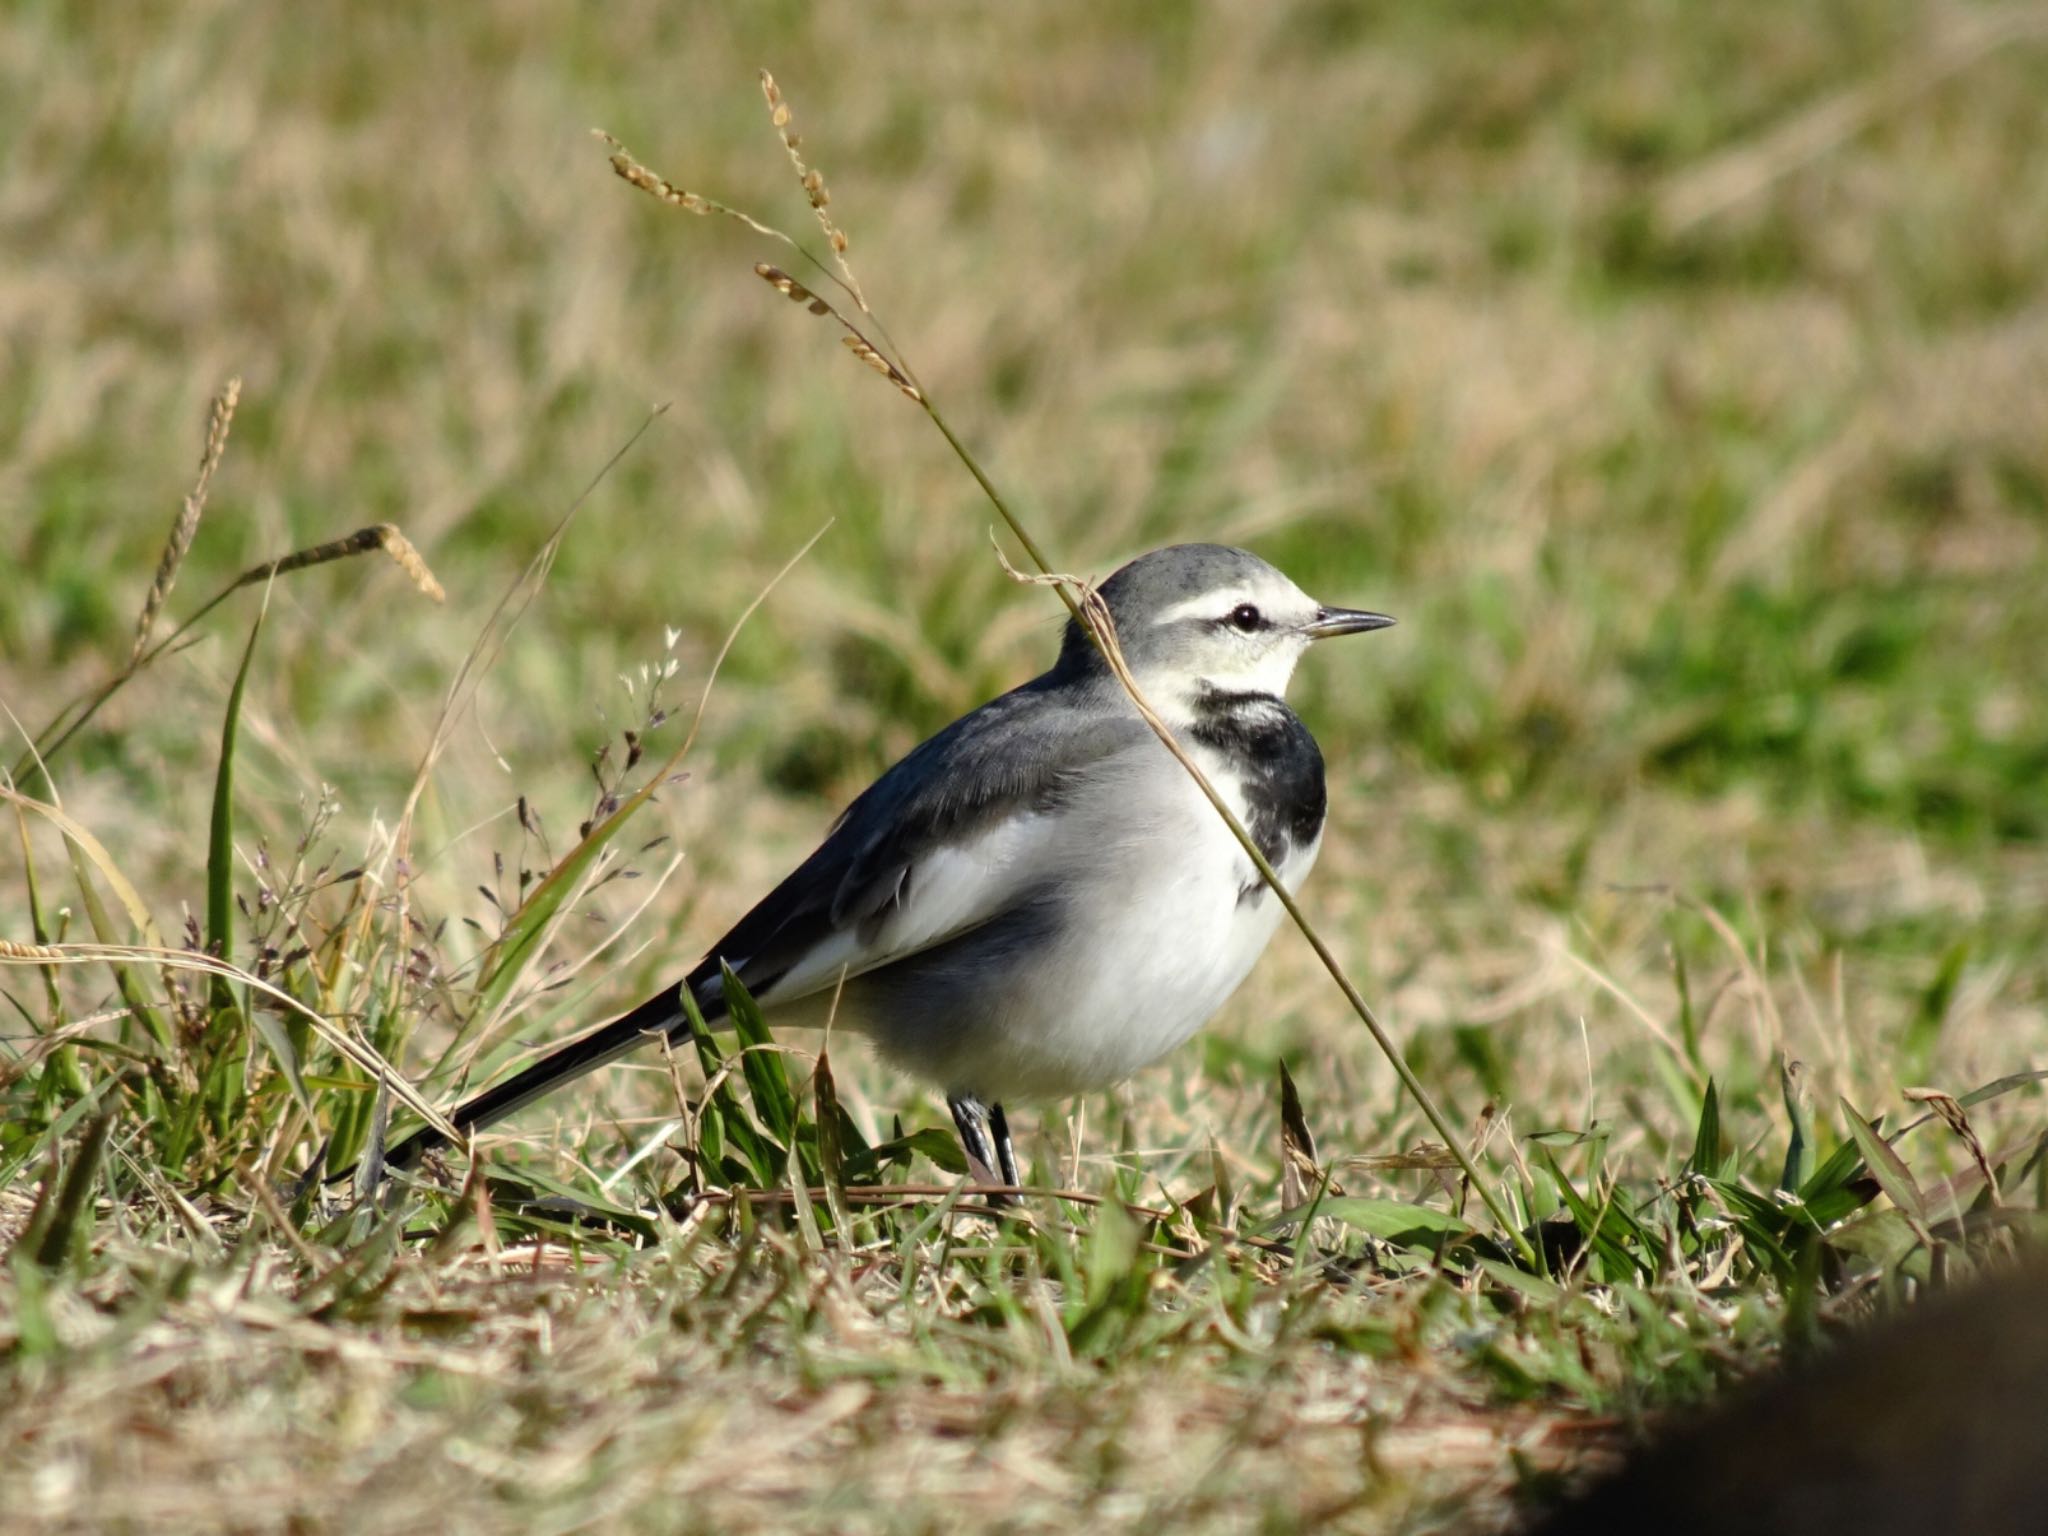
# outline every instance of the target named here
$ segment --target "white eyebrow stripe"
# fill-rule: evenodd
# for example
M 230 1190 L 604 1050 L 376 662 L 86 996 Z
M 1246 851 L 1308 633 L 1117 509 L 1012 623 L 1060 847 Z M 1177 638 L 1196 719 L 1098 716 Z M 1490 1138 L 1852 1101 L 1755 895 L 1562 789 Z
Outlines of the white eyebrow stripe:
M 1162 626 L 1193 618 L 1220 619 L 1240 603 L 1252 601 L 1252 596 L 1247 589 L 1226 594 L 1211 591 L 1185 600 L 1161 613 L 1155 620 L 1155 626 Z

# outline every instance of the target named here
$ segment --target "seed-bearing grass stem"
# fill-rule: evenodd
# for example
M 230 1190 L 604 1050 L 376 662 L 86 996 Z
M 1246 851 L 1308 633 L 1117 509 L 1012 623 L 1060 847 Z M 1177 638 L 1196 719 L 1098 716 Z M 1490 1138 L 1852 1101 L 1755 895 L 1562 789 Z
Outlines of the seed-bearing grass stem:
M 1288 891 L 1241 821 L 1142 693 L 1121 652 L 1107 606 L 1090 583 L 1058 572 L 975 454 L 959 436 L 896 344 L 886 351 L 838 307 L 779 268 L 762 264 L 754 270 L 785 296 L 842 326 L 848 348 L 918 405 L 983 492 L 1039 573 L 1028 581 L 1053 587 L 1070 613 L 1101 652 L 1143 720 L 1194 781 L 1307 942 L 1475 1190 L 1491 1216 L 1525 1262 L 1534 1266 L 1538 1257 L 1443 1112 L 1405 1058 L 1308 914 Z M 749 215 L 681 189 L 642 167 L 612 135 L 599 133 L 613 150 L 611 163 L 617 175 L 661 200 L 690 212 L 723 212 L 795 249 L 887 336 L 847 262 L 847 240 L 825 209 L 822 181 L 802 162 L 792 142 L 791 112 L 782 94 L 765 70 L 761 76 L 774 127 L 783 138 L 805 194 L 830 240 L 835 273 L 791 236 Z

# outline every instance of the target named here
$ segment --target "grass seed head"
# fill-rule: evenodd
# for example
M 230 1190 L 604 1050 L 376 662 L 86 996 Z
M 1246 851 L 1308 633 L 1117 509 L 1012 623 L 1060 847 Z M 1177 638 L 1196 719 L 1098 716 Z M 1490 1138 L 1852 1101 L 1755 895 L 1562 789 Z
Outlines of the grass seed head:
M 814 313 L 830 313 L 829 307 L 809 290 L 785 271 L 768 263 L 757 263 L 754 268 L 755 273 L 792 301 L 811 305 Z
M 208 429 L 194 486 L 182 503 L 139 616 L 129 665 L 139 662 L 193 540 L 203 512 L 212 479 L 222 459 L 241 388 L 240 378 L 230 378 L 212 402 Z
M 379 545 L 391 559 L 411 580 L 421 593 L 437 603 L 445 601 L 445 590 L 435 577 L 416 548 L 396 525 L 387 523 L 375 526 Z
M 717 200 L 678 186 L 639 162 L 613 134 L 601 129 L 592 129 L 593 134 L 611 147 L 610 163 L 618 177 L 663 202 L 699 216 L 716 215 L 732 219 L 759 233 L 801 250 L 790 236 L 745 212 Z
M 875 371 L 895 384 L 903 394 L 914 402 L 923 403 L 923 394 L 897 366 L 886 358 L 864 337 L 855 332 L 842 336 L 842 341 L 854 355 Z
M 846 258 L 849 242 L 845 232 L 836 224 L 829 211 L 830 193 L 821 170 L 806 163 L 802 154 L 802 139 L 794 130 L 792 113 L 771 73 L 764 68 L 760 73 L 761 88 L 770 111 L 771 122 L 780 135 L 798 180 L 834 255 L 835 263 L 860 309 L 868 313 L 867 302 Z
M 613 148 L 609 160 L 616 174 L 631 184 L 662 201 L 691 213 L 706 215 L 713 211 L 712 205 L 702 196 L 677 186 L 637 161 L 617 138 L 602 130 L 592 130 Z
M 445 601 L 445 591 L 412 543 L 395 524 L 384 523 L 363 528 L 342 537 L 302 549 L 251 568 L 236 579 L 235 587 L 252 585 L 288 573 L 381 549 L 412 581 L 422 594 L 437 602 Z
M 784 270 L 768 263 L 757 263 L 754 268 L 756 274 L 790 300 L 805 305 L 813 315 L 828 316 L 838 321 L 845 331 L 842 341 L 856 356 L 894 384 L 912 401 L 922 403 L 922 394 L 901 368 L 877 349 L 860 330 L 825 299 L 806 287 Z

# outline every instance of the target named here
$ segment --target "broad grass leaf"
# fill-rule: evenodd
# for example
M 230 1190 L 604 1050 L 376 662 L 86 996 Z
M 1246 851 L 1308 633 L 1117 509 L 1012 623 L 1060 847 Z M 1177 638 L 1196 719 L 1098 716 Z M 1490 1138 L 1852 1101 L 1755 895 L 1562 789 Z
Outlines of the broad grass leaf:
M 1963 1108 L 1969 1108 L 2005 1095 L 2019 1088 L 2043 1081 L 2048 1079 L 2048 1068 L 2007 1075 L 1959 1097 L 1957 1101 Z
M 1857 1149 L 1879 1186 L 1908 1220 L 1924 1233 L 1929 1218 L 1922 1194 L 1906 1165 L 1886 1139 L 1843 1098 L 1840 1103 Z
M 757 1115 L 767 1132 L 786 1145 L 793 1144 L 799 1117 L 795 1096 L 789 1082 L 784 1056 L 776 1046 L 759 1006 L 729 967 L 721 966 L 728 1016 L 741 1047 L 741 1068 Z
M 251 1029 L 270 1053 L 287 1082 L 295 1100 L 310 1116 L 315 1114 L 306 1083 L 302 1077 L 298 1052 L 283 1022 L 252 1000 L 248 1016 Z
M 1618 1196 L 1612 1194 L 1605 1205 L 1597 1207 L 1580 1194 L 1562 1169 L 1548 1145 L 1538 1147 L 1538 1151 L 1579 1231 L 1600 1259 L 1603 1279 L 1614 1281 L 1649 1275 L 1653 1269 L 1652 1249 L 1639 1224 L 1616 1204 Z
M 1329 1194 L 1318 1201 L 1305 1202 L 1260 1225 L 1261 1233 L 1313 1217 L 1332 1219 L 1377 1238 L 1402 1246 L 1433 1250 L 1448 1242 L 1461 1241 L 1474 1235 L 1476 1229 L 1454 1213 L 1392 1199 Z
M 1815 1206 L 1846 1189 L 1865 1173 L 1864 1162 L 1854 1140 L 1842 1143 L 1795 1191 L 1801 1201 L 1810 1206 Z
M 1564 1288 L 1551 1281 L 1529 1273 L 1515 1266 L 1493 1258 L 1479 1257 L 1476 1261 L 1479 1270 L 1502 1288 L 1516 1292 L 1541 1305 L 1554 1305 L 1566 1295 Z
M 914 1154 L 921 1154 L 942 1171 L 956 1177 L 968 1173 L 967 1163 L 956 1139 L 950 1132 L 934 1127 L 927 1127 L 911 1133 L 890 1138 L 868 1149 L 847 1154 L 843 1172 L 850 1183 L 869 1180 L 884 1167 L 908 1164 Z
M 1747 1245 L 1764 1256 L 1767 1268 L 1783 1282 L 1793 1274 L 1791 1253 L 1782 1240 L 1791 1218 L 1786 1208 L 1769 1198 L 1757 1194 L 1728 1179 L 1708 1179 L 1708 1183 L 1729 1209 Z
M 785 1184 L 791 1199 L 791 1206 L 800 1240 L 807 1251 L 813 1253 L 823 1252 L 824 1240 L 805 1178 L 804 1159 L 800 1156 L 787 1159 L 785 1166 Z
M 718 1132 L 740 1161 L 720 1156 L 709 1161 L 732 1184 L 768 1189 L 780 1187 L 788 1153 L 757 1125 L 733 1088 L 732 1076 L 689 989 L 682 988 L 679 993 L 707 1083 L 714 1085 L 707 1092 L 705 1107 L 706 1116 L 715 1113 Z M 740 1066 L 744 1075 L 746 1063 L 743 1058 Z
M 1137 1220 L 1116 1201 L 1109 1201 L 1098 1209 L 1084 1245 L 1080 1277 L 1083 1305 L 1069 1309 L 1066 1330 L 1070 1350 L 1078 1358 L 1109 1357 L 1127 1341 L 1133 1326 L 1150 1308 L 1150 1266 L 1141 1247 L 1145 1232 Z
M 626 1228 L 649 1240 L 657 1234 L 656 1222 L 640 1211 L 613 1200 L 603 1194 L 566 1184 L 541 1170 L 522 1165 L 517 1171 L 494 1169 L 486 1178 L 492 1201 L 502 1214 L 525 1218 L 542 1217 L 571 1222 L 595 1218 Z M 515 1203 L 524 1200 L 524 1209 Z
M 1905 1259 L 1921 1243 L 1911 1221 L 1899 1209 L 1887 1208 L 1870 1212 L 1842 1223 L 1828 1234 L 1827 1244 L 1832 1249 L 1856 1255 L 1887 1271 Z
M 1721 1172 L 1722 1156 L 1722 1141 L 1718 1091 L 1711 1076 L 1706 1085 L 1698 1118 L 1693 1149 L 1687 1166 L 1692 1172 L 1711 1177 Z

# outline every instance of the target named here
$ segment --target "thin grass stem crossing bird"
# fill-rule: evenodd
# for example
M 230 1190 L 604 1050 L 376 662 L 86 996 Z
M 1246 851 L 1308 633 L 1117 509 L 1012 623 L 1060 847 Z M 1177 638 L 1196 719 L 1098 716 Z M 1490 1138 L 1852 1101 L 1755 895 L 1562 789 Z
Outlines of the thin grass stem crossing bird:
M 657 1038 L 688 1039 L 684 991 L 713 1026 L 725 1017 L 724 972 L 729 967 L 776 1027 L 833 1025 L 865 1035 L 886 1061 L 943 1089 L 977 1178 L 1019 1184 L 1003 1103 L 1060 1098 L 1116 1084 L 1188 1040 L 1234 992 L 1269 941 L 1283 911 L 1227 826 L 1144 721 L 1088 635 L 1071 620 L 1053 668 L 958 720 L 910 752 L 848 806 L 819 848 L 724 935 L 680 982 L 456 1107 L 449 1118 L 463 1132 L 490 1125 L 550 1091 Z M 1386 615 L 1321 605 L 1268 563 L 1241 549 L 1192 543 L 1153 551 L 1124 566 L 1100 586 L 1133 679 L 1227 801 L 1291 893 L 1316 861 L 1327 808 L 1323 760 L 1313 736 L 1283 698 L 1296 664 L 1313 641 L 1388 627 Z M 391 1150 L 386 1162 L 403 1167 L 445 1139 L 428 1129 Z

